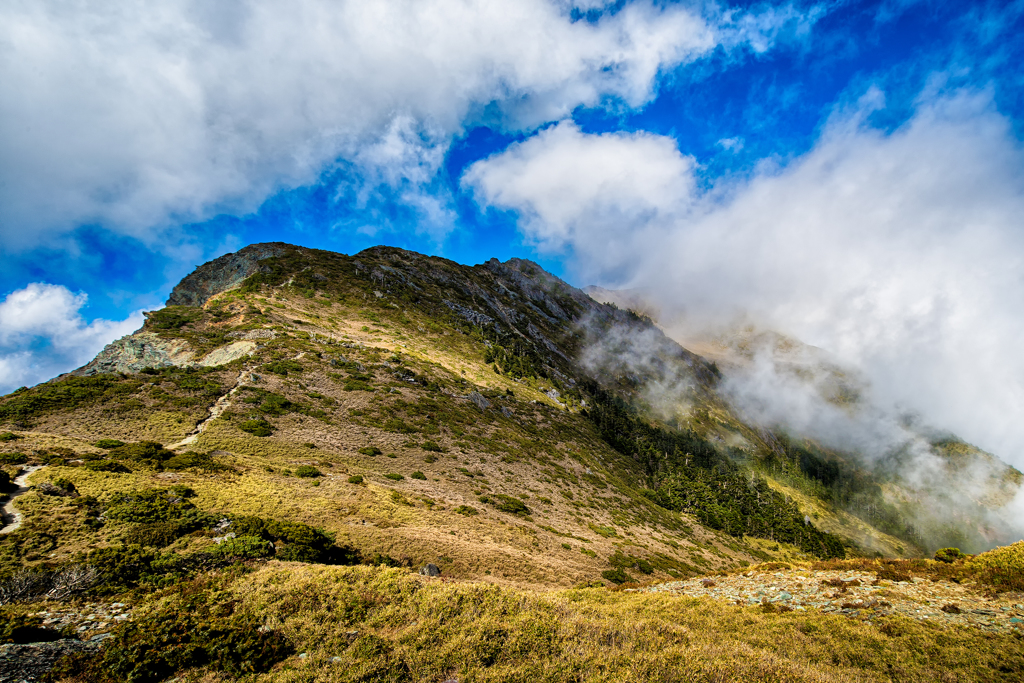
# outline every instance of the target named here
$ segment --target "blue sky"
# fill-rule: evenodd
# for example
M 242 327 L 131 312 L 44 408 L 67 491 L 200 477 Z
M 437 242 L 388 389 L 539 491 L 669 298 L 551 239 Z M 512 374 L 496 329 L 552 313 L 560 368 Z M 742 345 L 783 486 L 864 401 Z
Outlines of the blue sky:
M 959 395 L 988 396 L 993 388 L 970 378 L 999 370 L 1011 385 L 996 392 L 1001 405 L 1024 406 L 1023 367 L 1008 360 L 1019 326 L 1021 224 L 1017 212 L 1024 189 L 1020 146 L 1024 108 L 1024 3 L 918 2 L 701 3 L 580 1 L 361 3 L 230 1 L 208 6 L 182 0 L 155 11 L 145 3 L 125 3 L 117 12 L 101 3 L 11 2 L 0 13 L 0 245 L 6 266 L 0 273 L 0 391 L 43 380 L 79 365 L 110 339 L 137 327 L 140 311 L 158 306 L 176 282 L 198 264 L 249 243 L 275 240 L 349 253 L 380 243 L 468 262 L 528 256 L 576 285 L 643 286 L 663 292 L 663 305 L 709 327 L 743 317 L 805 338 L 864 368 L 891 402 L 908 405 L 921 392 L 943 395 L 914 407 L 945 421 L 964 411 Z M 1024 448 L 1024 431 L 974 416 L 996 450 Z M 832 259 L 850 269 L 845 278 L 796 279 Z M 936 369 L 966 355 L 974 360 L 941 377 L 943 391 L 930 385 Z M 982 340 L 958 305 L 988 317 Z M 988 236 L 950 252 L 968 227 Z M 868 227 L 844 226 L 844 217 L 859 210 Z M 771 222 L 751 237 L 749 214 Z M 777 227 L 805 220 L 813 224 L 800 234 Z M 790 198 L 786 207 L 757 199 L 769 193 Z M 568 169 L 554 181 L 542 179 L 551 168 Z M 889 321 L 869 338 L 855 332 Z

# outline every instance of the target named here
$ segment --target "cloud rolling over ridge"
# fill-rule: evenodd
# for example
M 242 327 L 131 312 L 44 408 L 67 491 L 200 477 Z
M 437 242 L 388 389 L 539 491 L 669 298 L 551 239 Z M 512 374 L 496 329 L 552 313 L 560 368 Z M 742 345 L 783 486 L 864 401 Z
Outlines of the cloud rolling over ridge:
M 1024 427 L 1014 417 L 1024 413 L 1024 361 L 1017 350 L 1024 331 L 1024 240 L 1019 217 L 1024 214 L 1024 154 L 985 93 L 959 92 L 923 100 L 909 122 L 889 134 L 870 126 L 870 115 L 885 105 L 881 93 L 871 88 L 854 108 L 835 111 L 811 151 L 784 163 L 766 159 L 749 178 L 718 181 L 709 192 L 696 192 L 699 168 L 668 139 L 641 133 L 585 134 L 569 122 L 474 165 L 463 178 L 483 204 L 516 212 L 524 232 L 542 249 L 571 254 L 582 280 L 652 291 L 667 318 L 680 321 L 673 333 L 682 338 L 748 323 L 780 331 L 830 351 L 839 361 L 861 369 L 870 383 L 870 399 L 877 405 L 919 411 L 929 423 L 949 429 L 1018 466 L 1024 466 Z M 563 170 L 557 188 L 535 181 L 554 167 Z M 602 157 L 599 168 L 586 160 Z

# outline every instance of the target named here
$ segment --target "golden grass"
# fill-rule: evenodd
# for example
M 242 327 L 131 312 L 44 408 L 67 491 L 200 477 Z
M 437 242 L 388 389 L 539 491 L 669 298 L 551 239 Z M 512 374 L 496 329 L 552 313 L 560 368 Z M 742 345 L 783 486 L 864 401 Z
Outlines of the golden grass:
M 1024 645 L 1019 637 L 984 634 L 974 630 L 941 627 L 892 616 L 870 623 L 815 612 L 765 613 L 758 608 L 734 607 L 711 601 L 652 594 L 610 592 L 598 589 L 536 592 L 476 583 L 455 583 L 422 579 L 399 570 L 361 567 L 327 567 L 273 562 L 237 582 L 229 589 L 264 619 L 268 627 L 281 629 L 305 658 L 294 657 L 255 680 L 271 682 L 384 681 L 436 682 L 455 678 L 462 683 L 594 681 L 973 681 L 1018 680 L 1024 673 Z

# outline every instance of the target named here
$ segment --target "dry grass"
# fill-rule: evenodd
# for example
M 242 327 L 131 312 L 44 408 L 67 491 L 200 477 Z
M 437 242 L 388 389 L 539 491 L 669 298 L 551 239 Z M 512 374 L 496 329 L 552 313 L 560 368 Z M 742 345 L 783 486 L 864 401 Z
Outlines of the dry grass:
M 293 657 L 271 673 L 256 677 L 261 681 L 441 681 L 454 678 L 464 683 L 491 681 L 972 681 L 1017 680 L 1024 674 L 1024 647 L 1019 637 L 986 635 L 968 629 L 948 629 L 891 617 L 872 624 L 816 613 L 767 614 L 758 609 L 727 606 L 708 600 L 590 590 L 539 593 L 480 584 L 425 580 L 398 570 L 288 565 L 274 562 L 238 582 L 231 589 L 248 607 L 263 615 L 267 626 L 281 629 L 305 658 Z

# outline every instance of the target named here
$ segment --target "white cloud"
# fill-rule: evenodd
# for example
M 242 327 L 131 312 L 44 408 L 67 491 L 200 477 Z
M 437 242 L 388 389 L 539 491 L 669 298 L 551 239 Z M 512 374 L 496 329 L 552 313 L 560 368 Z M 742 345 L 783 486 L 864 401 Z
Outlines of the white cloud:
M 339 157 L 353 162 L 372 179 L 407 185 L 412 197 L 423 204 L 423 175 L 435 172 L 448 142 L 467 121 L 493 120 L 514 130 L 561 118 L 578 105 L 597 105 L 611 96 L 634 108 L 651 99 L 659 72 L 696 59 L 717 45 L 716 28 L 687 7 L 637 1 L 594 22 L 570 20 L 571 3 L 525 0 L 512 3 L 481 0 L 378 0 L 374 2 L 307 0 L 285 3 L 260 0 L 121 2 L 13 0 L 0 6 L 0 237 L 8 246 L 28 244 L 87 222 L 152 239 L 157 228 L 226 211 L 247 212 L 277 189 L 309 183 Z M 422 150 L 386 154 L 397 133 Z M 445 206 L 423 206 L 429 219 L 445 221 Z M 748 29 L 732 27 L 729 44 L 754 37 Z M 729 15 L 727 28 L 743 18 Z
M 614 285 L 647 288 L 658 292 L 663 311 L 685 315 L 689 327 L 705 329 L 743 319 L 794 335 L 865 371 L 877 404 L 918 410 L 934 425 L 945 428 L 1021 467 L 1024 461 L 1024 358 L 1018 350 L 1024 331 L 1024 237 L 1019 224 L 1024 211 L 1024 154 L 987 96 L 968 93 L 922 102 L 914 118 L 889 135 L 864 124 L 866 110 L 884 106 L 880 93 L 871 93 L 858 110 L 836 113 L 812 150 L 783 168 L 768 164 L 751 178 L 695 196 L 693 162 L 674 149 L 672 140 L 646 135 L 589 136 L 565 127 L 472 166 L 465 177 L 485 202 L 521 212 L 524 232 L 546 245 L 571 249 L 585 278 Z M 576 167 L 557 165 L 572 157 L 590 160 Z M 615 220 L 603 218 L 605 207 L 612 207 Z
M 81 366 L 93 358 L 106 344 L 139 328 L 143 321 L 142 312 L 136 312 L 123 321 L 111 321 L 98 319 L 87 324 L 80 313 L 88 298 L 83 294 L 74 294 L 63 286 L 41 283 L 33 283 L 9 294 L 0 304 L 0 392 L 6 393 L 22 385 L 32 385 Z

